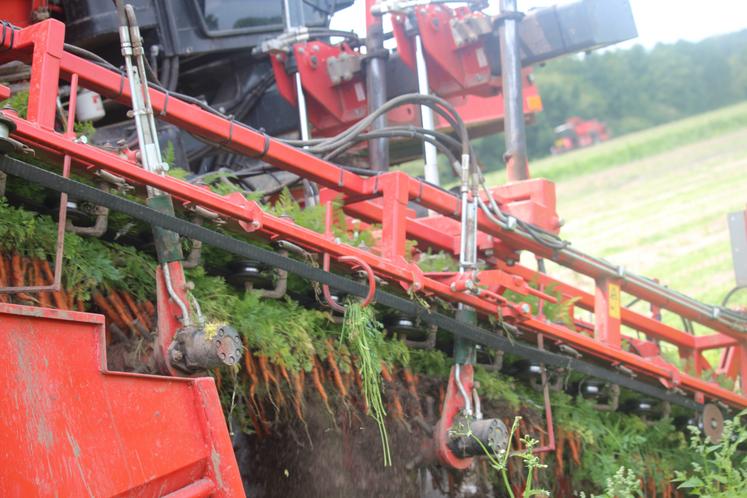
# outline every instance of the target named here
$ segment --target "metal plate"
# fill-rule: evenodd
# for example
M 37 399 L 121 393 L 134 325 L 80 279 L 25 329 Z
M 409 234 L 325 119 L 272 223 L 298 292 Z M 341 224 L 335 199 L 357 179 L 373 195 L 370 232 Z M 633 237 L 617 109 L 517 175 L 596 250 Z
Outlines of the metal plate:
M 715 404 L 709 403 L 704 406 L 702 418 L 703 418 L 703 429 L 710 442 L 715 444 L 721 441 L 723 431 L 724 419 L 721 410 Z

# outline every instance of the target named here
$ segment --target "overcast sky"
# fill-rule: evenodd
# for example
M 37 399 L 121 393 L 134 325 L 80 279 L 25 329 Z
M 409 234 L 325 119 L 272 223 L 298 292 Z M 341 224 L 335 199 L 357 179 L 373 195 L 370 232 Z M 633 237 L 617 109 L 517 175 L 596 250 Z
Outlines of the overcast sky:
M 629 46 L 638 42 L 649 48 L 659 42 L 671 43 L 681 39 L 696 41 L 715 35 L 747 28 L 747 0 L 630 0 L 639 34 L 638 39 L 624 44 Z M 356 0 L 354 5 L 336 14 L 332 22 L 334 28 L 348 30 L 353 29 L 361 34 L 364 30 L 364 0 Z M 535 7 L 542 7 L 562 3 L 558 0 L 518 0 L 519 9 L 525 11 Z M 490 0 L 489 12 L 496 13 L 498 8 L 498 0 Z

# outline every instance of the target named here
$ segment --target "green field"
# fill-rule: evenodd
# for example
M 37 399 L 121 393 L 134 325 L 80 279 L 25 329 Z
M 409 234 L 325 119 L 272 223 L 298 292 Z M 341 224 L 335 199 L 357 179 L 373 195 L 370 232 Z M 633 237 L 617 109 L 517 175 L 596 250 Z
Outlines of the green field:
M 605 258 L 634 272 L 658 279 L 670 287 L 712 304 L 717 303 L 735 285 L 726 217 L 729 212 L 743 210 L 747 204 L 747 103 L 731 107 L 615 139 L 595 147 L 535 162 L 531 166 L 533 176 L 543 176 L 557 181 L 558 211 L 565 222 L 561 235 L 580 250 Z M 489 186 L 503 182 L 503 172 L 488 176 Z M 747 295 L 733 301 L 747 304 Z M 569 274 L 560 270 L 565 279 L 574 278 Z M 591 282 L 577 281 L 587 288 Z

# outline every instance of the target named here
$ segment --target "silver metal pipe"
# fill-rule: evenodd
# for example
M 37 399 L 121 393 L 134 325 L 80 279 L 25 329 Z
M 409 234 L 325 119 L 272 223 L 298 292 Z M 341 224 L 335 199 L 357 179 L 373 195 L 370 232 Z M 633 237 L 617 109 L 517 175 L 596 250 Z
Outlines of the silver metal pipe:
M 418 33 L 415 37 L 416 59 L 416 65 L 418 84 L 418 90 L 420 94 L 429 95 L 430 91 L 426 61 L 421 37 Z M 439 173 L 437 159 L 437 150 L 435 145 L 428 142 L 424 142 L 424 175 L 425 181 L 436 185 L 440 185 Z M 435 130 L 434 112 L 432 108 L 427 106 L 420 106 L 422 127 L 427 130 Z
M 465 406 L 464 410 L 468 417 L 473 415 L 471 399 L 462 383 L 460 375 L 461 373 L 461 366 L 459 363 L 455 363 L 454 368 L 455 376 L 455 382 L 460 393 L 464 400 Z
M 308 114 L 302 80 L 300 73 L 296 67 L 294 79 L 297 97 L 300 136 L 302 141 L 308 141 L 311 137 L 310 129 L 308 119 Z M 302 183 L 306 192 L 306 202 L 307 206 L 312 206 L 316 204 L 316 192 L 314 187 L 309 180 L 303 178 Z M 290 33 L 294 25 L 290 10 L 290 0 L 283 0 L 284 12 L 284 21 L 286 32 Z M 302 148 L 307 149 L 308 145 Z
M 177 305 L 182 313 L 182 322 L 183 326 L 187 327 L 191 325 L 191 318 L 187 306 L 175 291 L 171 278 L 169 267 L 168 268 L 169 263 L 165 263 L 161 264 L 164 275 L 164 280 L 166 284 L 168 294 Z
M 516 18 L 507 17 L 502 21 L 502 25 L 499 30 L 500 36 L 500 54 L 502 73 L 502 84 L 504 100 L 504 133 L 506 149 L 507 176 L 509 181 L 517 181 L 524 180 L 529 178 L 526 144 L 526 135 L 523 110 L 522 74 L 518 40 L 518 22 Z M 516 0 L 500 0 L 500 11 L 502 15 L 511 15 L 516 13 Z

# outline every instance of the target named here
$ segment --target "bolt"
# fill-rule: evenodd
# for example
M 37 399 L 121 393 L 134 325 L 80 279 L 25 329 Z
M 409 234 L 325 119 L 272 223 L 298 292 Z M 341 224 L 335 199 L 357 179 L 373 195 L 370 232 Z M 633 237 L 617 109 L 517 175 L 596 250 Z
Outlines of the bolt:
M 528 314 L 531 312 L 531 308 L 529 304 L 525 302 L 521 302 L 523 303 L 520 303 L 519 307 L 522 313 L 527 314 Z

